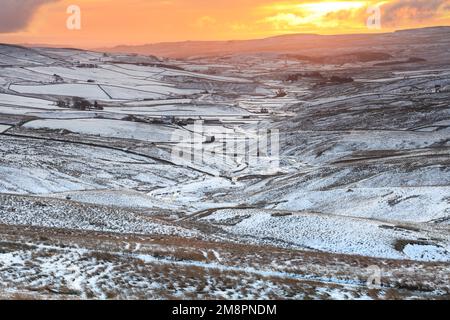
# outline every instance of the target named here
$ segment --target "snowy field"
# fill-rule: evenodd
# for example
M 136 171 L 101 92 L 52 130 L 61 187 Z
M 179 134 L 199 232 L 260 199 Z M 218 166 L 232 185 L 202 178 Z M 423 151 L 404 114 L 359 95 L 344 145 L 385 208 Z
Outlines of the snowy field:
M 11 128 L 11 126 L 5 125 L 0 124 L 0 133 L 2 133 Z
M 48 109 L 53 110 L 57 108 L 55 103 L 51 101 L 40 99 L 25 97 L 18 95 L 0 94 L 0 106 L 17 106 L 31 108 L 44 109 Z
M 171 136 L 181 135 L 180 129 L 173 127 L 161 125 L 138 123 L 125 121 L 101 119 L 60 120 L 57 119 L 53 120 L 37 120 L 26 123 L 23 127 L 31 129 L 69 130 L 68 131 L 80 134 L 93 135 L 108 137 L 140 140 L 151 143 L 152 142 L 166 142 L 175 141 Z
M 209 116 L 213 117 L 222 116 L 232 117 L 249 115 L 250 113 L 244 109 L 229 106 L 211 105 L 200 105 L 200 106 L 192 104 L 187 105 L 185 104 L 167 104 L 148 106 L 143 104 L 142 106 L 136 107 L 138 106 L 116 107 L 106 108 L 105 111 L 114 113 L 138 115 L 159 116 L 175 116 L 190 117 Z
M 360 254 L 373 257 L 397 259 L 410 259 L 422 261 L 439 261 L 450 262 L 450 248 L 449 233 L 442 235 L 438 232 L 432 232 L 425 230 L 412 230 L 406 227 L 384 224 L 380 221 L 304 212 L 297 213 L 253 210 L 221 210 L 203 219 L 215 225 L 223 225 L 227 231 L 257 239 L 261 243 L 273 241 L 275 243 L 284 243 L 288 246 L 297 246 L 302 248 L 351 254 Z M 443 242 L 431 242 L 418 245 L 420 239 L 429 239 L 434 238 L 444 236 Z M 404 249 L 399 251 L 393 244 L 403 241 L 410 242 Z
M 9 88 L 14 91 L 19 93 L 32 94 L 45 94 L 65 96 L 82 96 L 88 99 L 105 100 L 110 98 L 98 85 L 78 84 L 49 84 L 45 85 L 13 85 Z

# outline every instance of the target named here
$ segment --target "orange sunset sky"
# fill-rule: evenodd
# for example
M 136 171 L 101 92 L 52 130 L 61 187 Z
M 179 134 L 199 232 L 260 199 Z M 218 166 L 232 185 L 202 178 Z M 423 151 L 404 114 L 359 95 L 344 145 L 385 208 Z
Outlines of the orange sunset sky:
M 440 25 L 450 25 L 450 0 L 386 0 L 382 1 L 366 0 L 327 1 L 313 0 L 281 1 L 265 0 L 80 0 L 0 0 L 0 42 L 17 43 L 56 44 L 91 48 L 124 44 L 141 44 L 170 41 L 199 40 L 218 40 L 259 38 L 288 33 L 316 33 L 325 34 L 383 32 L 401 29 Z M 81 30 L 67 30 L 66 21 L 69 16 L 66 11 L 68 6 L 73 4 L 77 5 L 81 8 L 82 20 Z M 381 9 L 381 30 L 369 30 L 365 24 L 369 15 L 366 10 L 373 5 L 379 5 Z

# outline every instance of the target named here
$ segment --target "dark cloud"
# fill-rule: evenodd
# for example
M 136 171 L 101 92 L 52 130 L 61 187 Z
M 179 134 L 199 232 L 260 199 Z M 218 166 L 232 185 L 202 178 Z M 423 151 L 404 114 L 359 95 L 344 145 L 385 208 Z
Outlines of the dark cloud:
M 396 0 L 383 5 L 383 13 L 382 15 L 383 23 L 389 25 L 394 25 L 398 22 L 407 20 L 411 22 L 422 22 L 433 18 L 446 11 L 450 8 L 450 0 Z
M 32 17 L 35 11 L 43 4 L 57 1 L 59 0 L 0 0 L 0 33 L 4 33 L 13 32 L 21 30 L 26 27 L 28 23 Z

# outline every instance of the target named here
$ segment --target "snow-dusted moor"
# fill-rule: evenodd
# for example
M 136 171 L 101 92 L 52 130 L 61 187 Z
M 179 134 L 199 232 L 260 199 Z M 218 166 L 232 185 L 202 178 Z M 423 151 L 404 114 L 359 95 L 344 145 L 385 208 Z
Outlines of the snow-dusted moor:
M 435 27 L 372 35 L 366 37 L 294 35 L 231 43 L 216 42 L 202 49 L 197 43 L 183 54 L 171 44 L 93 50 L 0 44 L 0 298 L 9 299 L 449 299 L 450 291 L 450 27 Z

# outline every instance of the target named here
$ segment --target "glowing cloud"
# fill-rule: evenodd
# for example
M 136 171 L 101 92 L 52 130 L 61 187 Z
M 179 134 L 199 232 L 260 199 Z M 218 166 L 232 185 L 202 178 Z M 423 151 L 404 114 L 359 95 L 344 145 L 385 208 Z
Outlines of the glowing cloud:
M 287 3 L 279 4 L 277 3 L 261 8 L 269 14 L 273 11 L 277 13 L 264 18 L 261 22 L 265 22 L 270 23 L 277 29 L 289 30 L 298 27 L 306 26 L 310 28 L 313 26 L 319 28 L 328 28 L 337 26 L 342 23 L 341 19 L 332 19 L 332 17 L 338 17 L 337 13 L 346 13 L 347 18 L 355 12 L 360 12 L 362 8 L 367 8 L 370 3 L 366 1 L 325 1 L 321 2 L 312 2 L 299 4 L 297 3 Z
M 27 26 L 36 10 L 43 4 L 58 1 L 56 0 L 2 0 L 0 6 L 0 32 L 12 32 L 21 30 Z

